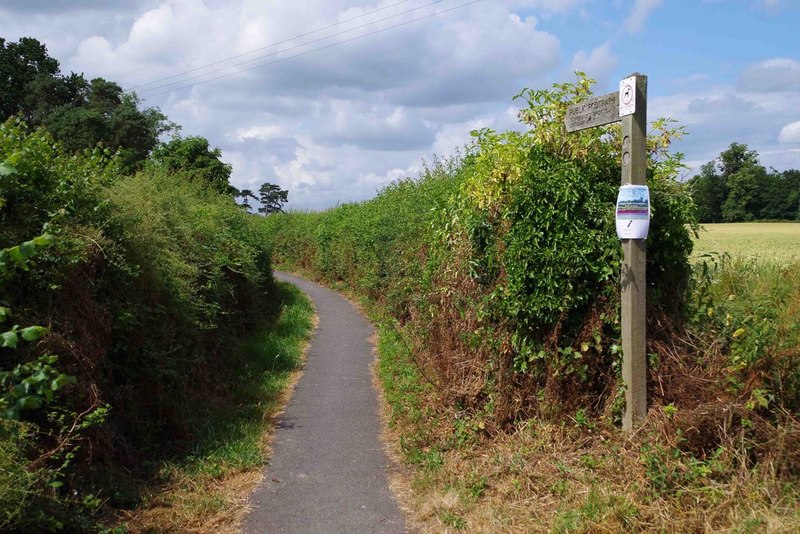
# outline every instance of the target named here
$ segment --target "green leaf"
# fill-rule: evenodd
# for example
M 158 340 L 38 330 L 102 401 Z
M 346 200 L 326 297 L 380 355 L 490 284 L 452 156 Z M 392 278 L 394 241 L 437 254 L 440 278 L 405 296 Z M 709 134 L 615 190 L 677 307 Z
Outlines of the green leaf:
M 27 396 L 19 399 L 17 403 L 21 409 L 35 409 L 40 408 L 42 404 L 40 398 L 36 396 Z
M 10 317 L 11 313 L 11 309 L 6 307 L 0 306 L 0 323 L 4 322 Z
M 38 326 L 32 326 L 24 328 L 20 331 L 22 338 L 26 341 L 34 341 L 39 339 L 48 333 L 48 329 L 46 327 Z
M 51 391 L 57 391 L 63 387 L 70 384 L 74 384 L 78 381 L 74 376 L 70 376 L 62 374 L 52 381 L 51 386 Z
M 7 161 L 0 162 L 0 176 L 6 176 L 11 175 L 17 173 L 17 169 Z
M 28 259 L 34 255 L 35 251 L 35 246 L 33 241 L 27 241 L 21 244 L 20 244 L 18 248 L 21 255 L 23 259 L 23 261 Z
M 38 247 L 45 246 L 51 244 L 55 240 L 55 236 L 49 233 L 45 233 L 31 240 L 34 245 Z
M 18 337 L 16 331 L 8 331 L 6 332 L 0 333 L 0 339 L 1 343 L 0 346 L 5 347 L 13 348 L 17 348 L 18 344 Z

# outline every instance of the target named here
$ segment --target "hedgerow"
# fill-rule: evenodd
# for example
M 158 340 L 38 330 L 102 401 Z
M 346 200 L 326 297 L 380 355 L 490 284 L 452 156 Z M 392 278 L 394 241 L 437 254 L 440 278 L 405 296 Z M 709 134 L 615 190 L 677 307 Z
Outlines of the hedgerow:
M 599 412 L 613 409 L 619 386 L 619 277 L 622 250 L 614 230 L 613 208 L 620 179 L 619 126 L 609 126 L 567 135 L 562 122 L 568 106 L 591 96 L 591 81 L 581 76 L 576 84 L 559 84 L 549 91 L 524 91 L 518 96 L 528 104 L 519 114 L 529 130 L 500 133 L 485 129 L 473 132 L 474 140 L 463 155 L 425 170 L 419 180 L 403 180 L 381 191 L 376 198 L 362 203 L 343 205 L 320 214 L 297 214 L 267 218 L 277 257 L 316 271 L 325 279 L 344 282 L 362 294 L 385 305 L 396 318 L 413 325 L 425 363 L 437 372 L 440 389 L 462 406 L 493 412 L 499 425 L 533 408 L 552 413 L 584 408 Z M 648 298 L 652 315 L 680 318 L 680 302 L 688 286 L 693 208 L 691 198 L 676 180 L 681 155 L 668 152 L 669 142 L 683 133 L 666 120 L 656 121 L 649 142 L 648 182 L 652 191 L 654 222 L 648 242 Z M 303 227 L 299 242 L 281 237 L 296 231 Z
M 562 122 L 568 105 L 590 97 L 591 81 L 580 75 L 577 83 L 521 92 L 523 131 L 478 130 L 463 155 L 385 189 L 374 199 L 321 212 L 268 217 L 266 222 L 279 261 L 367 297 L 382 317 L 382 377 L 392 411 L 391 423 L 399 428 L 398 449 L 418 469 L 411 509 L 425 503 L 415 516 L 427 525 L 455 524 L 485 530 L 525 524 L 528 529 L 557 528 L 720 530 L 741 524 L 797 526 L 797 478 L 800 474 L 798 406 L 798 282 L 796 266 L 766 268 L 727 261 L 689 263 L 696 224 L 692 199 L 679 177 L 682 155 L 671 151 L 671 142 L 683 135 L 683 129 L 662 118 L 649 125 L 647 178 L 653 215 L 647 241 L 648 417 L 634 435 L 622 435 L 618 428 L 624 399 L 620 368 L 620 294 L 621 247 L 614 228 L 614 205 L 620 178 L 620 128 L 612 125 L 567 135 Z M 518 503 L 535 501 L 551 510 L 522 511 Z
M 151 169 L 129 177 L 118 172 L 118 160 L 100 149 L 69 155 L 43 130 L 30 132 L 22 122 L 12 118 L 0 127 L 0 320 L 3 331 L 0 352 L 0 466 L 12 466 L 0 480 L 0 529 L 92 529 L 105 503 L 121 505 L 135 498 L 125 473 L 148 477 L 152 460 L 182 451 L 192 438 L 187 415 L 202 408 L 202 401 L 225 368 L 222 359 L 255 324 L 271 313 L 272 277 L 267 243 L 252 221 L 232 200 L 180 174 Z

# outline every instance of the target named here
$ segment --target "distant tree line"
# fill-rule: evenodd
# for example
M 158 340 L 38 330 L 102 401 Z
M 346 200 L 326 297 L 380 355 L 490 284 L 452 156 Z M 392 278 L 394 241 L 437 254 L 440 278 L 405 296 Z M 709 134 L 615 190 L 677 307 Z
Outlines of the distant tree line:
M 769 171 L 760 163 L 757 152 L 749 149 L 745 144 L 733 143 L 715 159 L 704 165 L 698 175 L 689 180 L 692 195 L 696 205 L 698 218 L 701 223 L 740 222 L 759 220 L 800 220 L 800 170 L 793 169 L 780 172 L 773 169 Z

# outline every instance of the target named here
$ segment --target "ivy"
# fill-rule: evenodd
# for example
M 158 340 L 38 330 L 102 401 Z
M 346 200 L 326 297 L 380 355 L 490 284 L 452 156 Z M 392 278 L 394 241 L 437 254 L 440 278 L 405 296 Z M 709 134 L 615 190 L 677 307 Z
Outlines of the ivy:
M 76 378 L 60 372 L 54 367 L 58 358 L 53 355 L 44 355 L 31 362 L 20 364 L 10 371 L 0 371 L 0 412 L 6 419 L 19 420 L 24 410 L 34 410 L 50 404 L 61 390 L 68 385 L 76 383 Z

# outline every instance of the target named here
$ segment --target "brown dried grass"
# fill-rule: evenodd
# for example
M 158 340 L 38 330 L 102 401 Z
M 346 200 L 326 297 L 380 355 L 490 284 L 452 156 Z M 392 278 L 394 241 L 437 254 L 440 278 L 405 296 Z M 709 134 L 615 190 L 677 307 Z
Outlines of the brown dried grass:
M 416 356 L 429 363 L 440 385 L 433 396 L 424 400 L 427 420 L 419 424 L 394 418 L 388 444 L 396 459 L 403 459 L 399 436 L 418 435 L 424 423 L 427 442 L 418 445 L 426 450 L 442 450 L 443 464 L 435 469 L 411 465 L 394 473 L 393 484 L 412 525 L 421 532 L 617 532 L 630 531 L 663 532 L 800 532 L 800 419 L 785 411 L 768 413 L 745 405 L 751 391 L 760 384 L 756 375 L 737 391 L 725 387 L 729 364 L 716 340 L 693 337 L 662 318 L 650 325 L 654 335 L 647 351 L 659 354 L 659 366 L 651 375 L 651 406 L 646 425 L 628 437 L 610 423 L 610 402 L 586 424 L 570 417 L 570 411 L 534 415 L 512 425 L 495 425 L 489 420 L 465 442 L 454 444 L 455 423 L 466 414 L 456 408 L 446 380 L 460 379 L 452 389 L 479 399 L 482 375 L 474 361 L 487 355 L 469 354 L 457 342 L 445 340 L 447 323 L 458 320 L 443 310 L 435 320 L 434 353 Z M 533 391 L 521 388 L 521 382 L 509 383 L 506 394 L 517 406 L 530 404 Z M 431 340 L 427 337 L 414 343 L 417 351 Z M 468 376 L 473 389 L 461 389 Z M 443 353 L 451 347 L 459 348 L 453 355 Z

